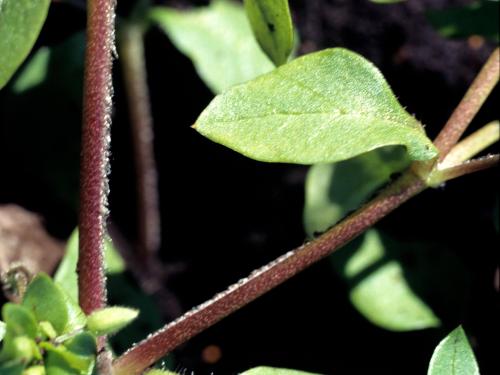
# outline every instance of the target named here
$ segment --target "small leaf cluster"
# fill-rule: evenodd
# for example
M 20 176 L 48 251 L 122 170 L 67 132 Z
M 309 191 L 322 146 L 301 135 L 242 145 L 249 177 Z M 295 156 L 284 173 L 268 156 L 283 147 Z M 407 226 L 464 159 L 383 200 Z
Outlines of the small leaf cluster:
M 2 309 L 2 317 L 3 321 L 0 327 L 0 334 L 3 344 L 0 354 L 0 373 L 7 375 L 53 375 L 64 374 L 87 375 L 94 374 L 97 350 L 97 336 L 116 332 L 136 318 L 138 314 L 137 310 L 121 307 L 111 307 L 98 310 L 86 316 L 73 299 L 56 283 L 47 274 L 39 274 L 29 284 L 20 304 L 6 303 Z

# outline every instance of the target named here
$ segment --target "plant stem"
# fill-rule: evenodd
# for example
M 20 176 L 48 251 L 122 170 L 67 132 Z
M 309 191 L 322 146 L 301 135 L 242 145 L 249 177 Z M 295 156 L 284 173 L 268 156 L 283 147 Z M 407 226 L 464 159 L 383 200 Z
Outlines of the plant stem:
M 451 150 L 446 157 L 438 166 L 438 168 L 443 169 L 458 165 L 474 156 L 488 147 L 497 142 L 500 138 L 500 121 L 493 121 L 472 134 L 455 145 Z
M 160 216 L 158 198 L 156 165 L 154 156 L 153 133 L 153 124 L 149 100 L 143 43 L 143 28 L 139 25 L 124 23 L 120 34 L 120 53 L 127 96 L 132 129 L 132 138 L 134 150 L 134 157 L 136 170 L 138 223 L 138 248 L 139 260 L 148 265 L 152 255 L 158 250 L 160 244 Z
M 265 266 L 251 273 L 249 277 L 243 279 L 215 297 L 190 311 L 175 321 L 169 324 L 125 353 L 115 361 L 113 367 L 115 375 L 125 375 L 138 374 L 175 348 L 222 319 L 288 279 L 341 247 L 356 237 L 403 203 L 426 188 L 426 184 L 411 172 L 408 172 L 388 187 L 375 199 L 354 213 L 318 238 L 282 256 Z
M 500 156 L 497 154 L 493 155 L 490 155 L 480 158 L 467 161 L 462 164 L 458 165 L 448 168 L 436 171 L 432 173 L 432 177 L 429 184 L 432 186 L 438 186 L 444 182 L 461 176 L 475 172 L 493 167 L 498 165 L 500 160 Z
M 80 180 L 79 244 L 78 274 L 79 302 L 85 314 L 89 314 L 93 311 L 104 306 L 106 302 L 106 294 L 103 261 L 103 250 L 107 204 L 108 183 L 107 178 L 109 153 L 112 82 L 111 76 L 112 62 L 112 53 L 114 46 L 114 12 L 115 0 L 89 0 L 87 6 L 87 39 L 85 61 L 83 115 L 81 159 Z
M 499 78 L 500 65 L 500 49 L 496 48 L 491 55 L 473 82 L 463 98 L 435 140 L 434 143 L 440 152 L 439 161 L 443 160 L 457 142 L 497 83 Z

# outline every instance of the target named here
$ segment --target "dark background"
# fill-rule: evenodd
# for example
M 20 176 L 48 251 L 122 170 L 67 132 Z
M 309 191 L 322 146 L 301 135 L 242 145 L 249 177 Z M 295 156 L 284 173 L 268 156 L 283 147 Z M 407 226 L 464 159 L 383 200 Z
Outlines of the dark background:
M 450 330 L 463 323 L 474 347 L 482 374 L 499 374 L 498 353 L 499 315 L 498 294 L 494 286 L 494 275 L 498 260 L 498 232 L 494 225 L 494 209 L 498 210 L 498 167 L 447 183 L 445 187 L 425 192 L 382 221 L 379 227 L 399 240 L 431 243 L 438 250 L 443 243 L 457 255 L 465 271 L 459 291 L 443 291 L 459 295 L 459 305 L 447 306 L 431 293 L 423 297 L 443 320 L 443 328 L 403 333 L 388 332 L 369 323 L 350 305 L 347 289 L 326 259 L 204 332 L 175 352 L 176 369 L 197 374 L 231 374 L 259 365 L 293 368 L 328 374 L 425 374 L 434 347 Z M 163 242 L 160 255 L 165 264 L 174 264 L 177 271 L 164 286 L 184 311 L 209 298 L 248 273 L 306 240 L 302 222 L 306 166 L 258 163 L 205 139 L 189 127 L 214 96 L 198 77 L 190 61 L 178 51 L 158 28 L 152 28 L 145 37 L 147 64 L 155 126 L 155 145 L 159 173 Z M 357 51 L 378 66 L 407 110 L 421 120 L 431 138 L 436 135 L 493 48 L 495 43 L 444 39 L 429 25 L 424 12 L 470 1 L 437 0 L 412 0 L 396 5 L 377 5 L 364 0 L 291 0 L 291 8 L 301 39 L 301 53 L 339 45 Z M 51 234 L 64 240 L 76 226 L 76 206 L 81 80 L 62 57 L 51 74 L 55 83 L 20 96 L 7 89 L 0 92 L 0 140 L 3 175 L 0 186 L 0 203 L 15 203 L 40 214 Z M 115 103 L 112 133 L 110 220 L 131 244 L 135 238 L 135 186 L 128 117 L 119 64 L 115 64 Z M 56 46 L 85 27 L 85 10 L 70 4 L 54 1 L 37 46 Z M 498 117 L 498 88 L 471 125 L 471 131 Z M 210 344 L 221 349 L 221 358 L 214 364 L 207 363 L 202 351 Z M 126 17 L 134 1 L 118 1 L 119 16 Z M 442 269 L 442 277 L 434 279 L 436 291 L 445 283 L 449 270 Z M 164 321 L 172 319 L 177 311 L 163 307 L 160 313 Z M 111 298 L 119 293 L 120 283 L 111 281 Z M 165 5 L 186 6 L 189 1 L 163 1 Z

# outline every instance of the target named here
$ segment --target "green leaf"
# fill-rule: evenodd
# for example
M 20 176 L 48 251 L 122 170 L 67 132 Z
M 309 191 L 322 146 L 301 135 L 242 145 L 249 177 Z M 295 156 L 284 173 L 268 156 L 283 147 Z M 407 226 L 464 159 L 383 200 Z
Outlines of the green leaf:
M 45 80 L 48 74 L 51 51 L 48 47 L 42 47 L 37 51 L 29 61 L 13 83 L 12 87 L 12 91 L 17 94 L 25 92 L 38 86 Z
M 330 164 L 318 164 L 311 166 L 306 179 L 305 190 L 304 225 L 307 233 L 311 238 L 316 233 L 321 233 L 327 230 L 350 212 L 358 208 L 372 196 L 375 192 L 389 181 L 392 174 L 399 172 L 406 168 L 410 162 L 403 147 L 386 147 L 369 152 L 348 160 Z
M 48 13 L 48 9 L 50 4 L 50 0 L 2 0 L 0 3 L 0 89 L 5 86 L 16 70 L 28 55 L 36 40 Z
M 426 15 L 430 22 L 438 31 L 441 35 L 451 38 L 465 38 L 474 35 L 483 36 L 494 41 L 499 41 L 499 1 L 481 0 L 461 7 L 454 7 L 449 9 L 429 11 Z
M 139 314 L 138 310 L 122 307 L 114 306 L 112 307 L 104 308 L 93 312 L 87 319 L 87 328 L 98 335 L 110 334 L 118 331 L 136 319 Z
M 293 49 L 294 43 L 294 37 L 293 26 L 288 3 L 288 0 L 277 0 L 273 1 L 263 0 L 244 0 L 245 9 L 252 28 L 258 42 L 263 50 L 274 63 L 277 66 L 286 63 Z
M 68 340 L 64 342 L 64 346 L 71 352 L 80 356 L 95 356 L 97 350 L 96 345 L 96 337 L 92 334 L 88 332 L 81 332 Z
M 81 327 L 85 324 L 85 317 L 79 308 L 62 290 L 59 286 L 54 283 L 50 277 L 44 274 L 38 274 L 29 285 L 25 294 L 22 305 L 32 310 L 36 318 L 39 322 L 44 321 L 48 321 L 54 328 L 58 334 L 66 333 Z
M 71 351 L 65 346 L 56 346 L 49 342 L 43 342 L 39 345 L 48 353 L 46 369 L 53 367 L 57 369 L 51 370 L 56 372 L 62 369 L 71 371 L 68 373 L 72 374 L 76 372 L 78 374 L 91 374 L 95 364 L 95 355 L 80 355 Z M 48 371 L 48 375 L 52 372 Z
M 420 267 L 413 271 L 413 275 L 408 275 L 409 271 L 404 269 L 401 261 L 404 257 L 420 255 L 423 261 L 429 254 L 420 254 L 417 246 L 401 245 L 391 240 L 386 236 L 381 236 L 376 230 L 372 229 L 365 233 L 362 237 L 343 248 L 331 257 L 333 264 L 348 283 L 350 300 L 359 312 L 367 319 L 374 324 L 392 331 L 404 331 L 415 330 L 439 326 L 441 321 L 413 289 L 408 280 L 412 276 L 419 275 L 421 271 Z M 426 265 L 424 261 L 421 268 Z
M 166 33 L 177 48 L 191 59 L 199 75 L 213 92 L 218 93 L 235 84 L 246 81 L 273 69 L 273 65 L 261 50 L 254 38 L 243 7 L 236 3 L 226 0 L 215 0 L 207 7 L 199 8 L 187 11 L 182 11 L 161 7 L 154 7 L 151 13 L 151 17 Z
M 0 364 L 0 374 L 5 375 L 22 375 L 25 366 L 24 364 L 19 362 L 20 361 L 11 361 L 4 363 Z
M 479 369 L 473 352 L 463 329 L 460 325 L 441 341 L 434 351 L 428 369 L 428 375 L 479 375 Z
M 23 306 L 11 303 L 6 303 L 2 309 L 2 317 L 6 325 L 6 331 L 13 336 L 17 336 L 24 335 L 30 338 L 34 338 L 37 336 L 38 330 L 36 322 L 35 317 L 30 310 Z
M 276 368 L 261 366 L 262 367 L 257 367 L 246 371 L 241 374 L 242 375 L 314 375 L 313 373 L 295 370 L 288 369 Z
M 69 239 L 66 248 L 66 253 L 57 270 L 54 277 L 54 281 L 70 296 L 73 301 L 78 301 L 78 279 L 76 271 L 78 256 L 78 230 L 75 229 Z M 123 272 L 125 269 L 125 263 L 109 239 L 106 239 L 104 249 L 104 258 L 106 274 L 110 275 Z
M 200 116 L 195 125 L 196 130 L 213 141 L 220 143 L 247 156 L 261 161 L 312 164 L 344 160 L 384 146 L 395 145 L 406 145 L 410 159 L 418 160 L 431 159 L 437 155 L 437 151 L 425 134 L 420 123 L 405 111 L 397 101 L 381 73 L 369 62 L 359 55 L 344 49 L 337 48 L 326 50 L 301 57 L 247 83 L 236 86 L 216 97 Z

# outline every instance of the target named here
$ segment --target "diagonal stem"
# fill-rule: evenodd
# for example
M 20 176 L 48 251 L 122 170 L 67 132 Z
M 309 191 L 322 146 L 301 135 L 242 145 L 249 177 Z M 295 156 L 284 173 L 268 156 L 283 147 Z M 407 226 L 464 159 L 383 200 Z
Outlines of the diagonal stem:
M 387 188 L 375 199 L 318 238 L 286 254 L 267 265 L 251 273 L 249 277 L 243 279 L 205 303 L 195 308 L 138 344 L 125 353 L 114 362 L 113 369 L 115 375 L 125 375 L 138 374 L 168 353 L 191 338 L 290 278 L 341 247 L 356 237 L 403 203 L 426 188 L 425 184 L 409 171 L 393 184 Z
M 435 140 L 434 143 L 440 152 L 439 161 L 443 160 L 457 142 L 498 82 L 500 67 L 500 49 L 496 48 L 491 55 L 473 82 L 463 98 Z
M 106 294 L 103 261 L 103 252 L 108 184 L 107 180 L 109 152 L 109 137 L 112 85 L 111 77 L 112 61 L 112 53 L 114 46 L 114 14 L 115 0 L 89 0 L 87 8 L 87 39 L 85 61 L 83 115 L 80 178 L 79 244 L 78 275 L 79 301 L 83 311 L 87 314 L 104 306 L 106 302 Z

